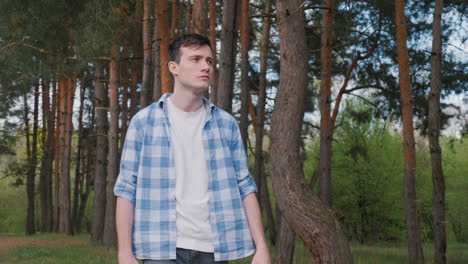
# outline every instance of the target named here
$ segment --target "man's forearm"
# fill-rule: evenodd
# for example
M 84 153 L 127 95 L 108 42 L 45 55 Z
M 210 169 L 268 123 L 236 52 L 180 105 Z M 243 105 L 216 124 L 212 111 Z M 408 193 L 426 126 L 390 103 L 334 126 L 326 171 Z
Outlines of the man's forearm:
M 268 249 L 268 246 L 265 237 L 263 226 L 261 213 L 259 205 L 255 193 L 251 193 L 243 199 L 243 204 L 250 230 L 251 234 L 257 248 L 257 249 L 262 248 Z
M 134 206 L 131 202 L 126 199 L 121 197 L 117 197 L 116 210 L 116 225 L 118 240 L 118 248 L 119 254 L 129 254 L 133 255 L 132 244 L 132 234 L 134 215 Z

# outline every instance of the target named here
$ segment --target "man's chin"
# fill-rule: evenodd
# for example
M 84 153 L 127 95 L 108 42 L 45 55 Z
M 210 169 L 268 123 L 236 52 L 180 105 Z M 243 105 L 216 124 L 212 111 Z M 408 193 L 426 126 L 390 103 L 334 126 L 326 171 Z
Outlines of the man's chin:
M 210 86 L 201 86 L 197 87 L 194 87 L 193 91 L 197 94 L 200 95 L 204 95 L 207 91 L 208 93 L 209 87 Z

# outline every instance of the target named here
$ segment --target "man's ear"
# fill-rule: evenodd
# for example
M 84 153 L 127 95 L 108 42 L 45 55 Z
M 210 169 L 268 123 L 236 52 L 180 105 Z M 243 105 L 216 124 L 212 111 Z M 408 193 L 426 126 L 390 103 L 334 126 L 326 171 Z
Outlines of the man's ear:
M 177 65 L 178 66 L 176 62 L 172 61 L 171 61 L 169 62 L 168 63 L 168 68 L 170 72 L 174 75 L 177 75 L 178 71 Z

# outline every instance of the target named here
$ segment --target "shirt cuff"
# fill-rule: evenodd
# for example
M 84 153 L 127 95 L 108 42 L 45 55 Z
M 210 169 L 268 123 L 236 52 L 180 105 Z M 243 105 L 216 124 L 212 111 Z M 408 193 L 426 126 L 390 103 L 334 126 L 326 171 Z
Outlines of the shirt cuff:
M 133 204 L 135 204 L 135 196 L 134 194 L 135 188 L 134 186 L 123 181 L 120 181 L 115 185 L 114 190 L 114 195 L 117 196 L 124 198 L 129 201 Z
M 239 188 L 242 199 L 242 200 L 248 195 L 253 192 L 257 192 L 257 187 L 253 180 L 251 176 L 249 175 L 248 177 L 244 178 L 242 182 L 240 183 L 239 184 Z

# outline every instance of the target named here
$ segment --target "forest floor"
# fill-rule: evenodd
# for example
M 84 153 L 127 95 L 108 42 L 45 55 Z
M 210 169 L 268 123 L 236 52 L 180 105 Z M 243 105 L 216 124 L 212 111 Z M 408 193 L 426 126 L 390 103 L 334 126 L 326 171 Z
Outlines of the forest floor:
M 108 250 L 102 246 L 91 243 L 88 235 L 68 236 L 60 234 L 39 234 L 34 236 L 8 235 L 0 235 L 0 263 L 11 264 L 86 264 L 116 264 L 116 250 Z M 406 246 L 395 244 L 361 245 L 352 243 L 352 251 L 355 264 L 379 263 L 386 264 L 393 264 L 407 263 L 406 256 Z M 468 263 L 468 244 L 448 244 L 448 263 L 455 264 L 464 264 Z M 303 247 L 302 242 L 298 241 L 295 250 L 294 264 L 308 264 L 312 263 L 310 253 Z M 424 250 L 426 257 L 426 263 L 433 263 L 432 258 L 433 250 L 431 244 L 426 244 Z M 250 257 L 242 260 L 232 261 L 229 264 L 245 264 L 250 263 Z
M 0 235 L 0 263 L 11 264 L 56 264 L 60 263 L 67 264 L 83 263 L 90 264 L 107 264 L 116 263 L 116 254 L 115 250 L 108 250 L 101 246 L 95 245 L 89 241 L 89 236 L 84 235 L 74 236 L 68 236 L 60 234 L 40 234 L 32 236 Z

